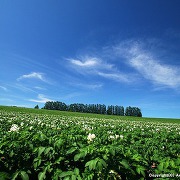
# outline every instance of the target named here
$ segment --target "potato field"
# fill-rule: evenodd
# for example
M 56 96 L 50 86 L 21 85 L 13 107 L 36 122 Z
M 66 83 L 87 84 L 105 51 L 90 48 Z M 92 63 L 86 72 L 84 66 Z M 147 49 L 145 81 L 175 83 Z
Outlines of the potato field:
M 143 118 L 123 117 L 87 114 L 64 112 L 60 112 L 53 113 L 52 111 L 27 109 L 20 108 L 0 107 L 0 180 L 7 180 L 5 179 L 18 180 L 20 179 L 25 180 L 78 180 L 111 180 L 120 179 L 124 180 L 155 179 L 180 179 L 180 120 L 154 120 Z

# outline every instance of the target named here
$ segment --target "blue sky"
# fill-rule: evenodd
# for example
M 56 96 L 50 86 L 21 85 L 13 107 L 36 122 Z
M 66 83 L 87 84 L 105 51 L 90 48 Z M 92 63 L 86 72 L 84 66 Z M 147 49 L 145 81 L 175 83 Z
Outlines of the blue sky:
M 0 2 L 0 105 L 13 105 L 29 107 L 34 107 L 37 103 L 41 108 L 46 101 L 53 100 L 61 101 L 68 104 L 77 102 L 87 104 L 98 103 L 109 105 L 136 106 L 141 108 L 144 117 L 169 117 L 180 118 L 180 23 L 179 19 L 180 15 L 180 0 L 153 0 L 149 1 L 141 0 L 112 0 L 85 0 L 87 1 L 79 0 L 37 0 L 18 1 L 2 0 Z

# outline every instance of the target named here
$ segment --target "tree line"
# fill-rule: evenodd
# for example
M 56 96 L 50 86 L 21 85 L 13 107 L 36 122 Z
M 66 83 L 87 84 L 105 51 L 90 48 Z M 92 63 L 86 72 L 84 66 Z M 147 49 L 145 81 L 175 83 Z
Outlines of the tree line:
M 130 106 L 125 108 L 125 110 L 123 106 L 114 105 L 116 106 L 112 105 L 106 107 L 106 105 L 102 104 L 89 104 L 75 103 L 68 105 L 63 102 L 55 101 L 50 101 L 46 102 L 43 108 L 44 109 L 53 110 L 68 111 L 75 112 L 88 113 L 103 114 L 112 115 L 127 116 L 131 116 L 142 117 L 142 114 L 140 108 L 136 107 L 132 107 Z

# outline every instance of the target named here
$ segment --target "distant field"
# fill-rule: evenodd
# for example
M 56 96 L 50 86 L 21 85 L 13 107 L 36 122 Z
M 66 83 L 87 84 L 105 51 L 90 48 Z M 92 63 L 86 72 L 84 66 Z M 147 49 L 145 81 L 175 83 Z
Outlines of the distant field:
M 180 165 L 180 119 L 147 118 L 143 118 L 120 116 L 116 116 L 81 113 L 24 108 L 0 106 L 0 180 L 8 179 L 37 180 L 49 179 L 58 180 L 111 180 L 120 179 L 124 180 L 156 178 L 165 178 L 161 176 L 165 174 L 174 179 L 179 179 Z
M 26 108 L 18 107 L 4 106 L 0 106 L 0 110 L 12 111 L 17 112 L 31 113 L 44 114 L 58 115 L 69 116 L 73 116 L 90 117 L 102 118 L 111 119 L 121 119 L 125 120 L 142 121 L 152 121 L 156 122 L 171 123 L 180 123 L 180 119 L 166 118 L 156 118 L 140 117 L 122 116 L 108 115 L 96 114 L 86 113 L 82 113 L 70 112 L 64 111 L 50 110 L 40 109 Z

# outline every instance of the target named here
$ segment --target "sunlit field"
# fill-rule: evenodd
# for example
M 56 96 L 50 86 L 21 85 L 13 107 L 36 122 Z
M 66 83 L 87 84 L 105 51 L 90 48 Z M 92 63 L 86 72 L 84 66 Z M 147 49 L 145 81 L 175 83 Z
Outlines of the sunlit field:
M 44 110 L 38 110 L 34 109 L 0 106 L 0 179 L 21 179 L 26 180 L 31 179 L 35 180 L 52 179 L 56 180 L 61 179 L 68 180 L 87 180 L 126 179 L 130 180 L 135 179 L 145 179 L 162 178 L 166 177 L 176 179 L 180 178 L 180 119 L 163 119 L 147 118 L 127 117 L 89 114 Z

